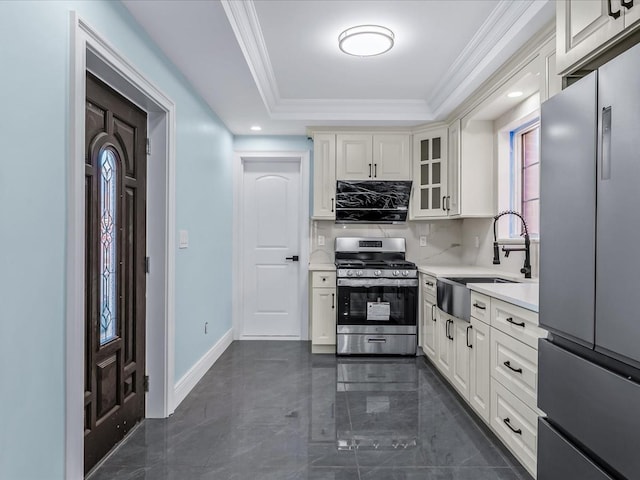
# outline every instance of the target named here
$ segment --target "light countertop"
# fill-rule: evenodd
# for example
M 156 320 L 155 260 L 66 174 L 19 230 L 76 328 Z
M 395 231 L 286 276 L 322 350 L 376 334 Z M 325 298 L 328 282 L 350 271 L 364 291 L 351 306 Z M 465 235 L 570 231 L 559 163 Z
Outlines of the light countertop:
M 336 264 L 330 263 L 310 263 L 309 266 L 309 270 L 312 271 L 334 271 L 336 270 L 335 265 Z
M 478 292 L 522 307 L 538 313 L 539 296 L 538 279 L 524 279 L 521 274 L 507 273 L 494 268 L 486 267 L 465 265 L 433 266 L 422 265 L 418 267 L 419 272 L 437 277 L 452 276 L 476 276 L 481 277 L 492 276 L 496 276 L 515 280 L 521 283 L 505 283 L 499 284 L 477 283 L 471 283 L 467 285 L 470 289 Z
M 531 282 L 529 283 L 504 283 L 500 284 L 478 283 L 471 283 L 467 285 L 471 290 L 511 303 L 532 311 L 538 312 L 539 298 L 539 284 Z

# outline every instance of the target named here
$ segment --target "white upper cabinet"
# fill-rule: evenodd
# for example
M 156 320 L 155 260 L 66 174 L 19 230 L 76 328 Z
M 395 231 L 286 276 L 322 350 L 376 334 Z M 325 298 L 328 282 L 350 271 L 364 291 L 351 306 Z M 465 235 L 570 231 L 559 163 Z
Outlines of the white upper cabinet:
M 573 72 L 602 52 L 620 38 L 626 35 L 640 26 L 640 4 L 636 2 L 617 0 L 558 0 L 556 6 L 556 31 L 557 53 L 556 63 L 558 72 L 564 74 Z M 624 4 L 630 5 L 625 8 Z
M 411 166 L 410 145 L 410 136 L 403 134 L 388 134 L 384 135 L 373 135 L 373 178 L 383 180 L 411 180 L 412 176 Z
M 461 162 L 460 153 L 461 135 L 460 128 L 461 122 L 459 119 L 449 125 L 448 132 L 448 189 L 446 201 L 446 206 L 448 215 L 453 216 L 460 214 L 460 172 Z
M 373 178 L 373 150 L 372 135 L 366 134 L 337 134 L 337 141 L 336 173 L 339 180 L 368 180 Z
M 335 219 L 336 166 L 336 136 L 333 134 L 316 134 L 314 137 L 314 165 L 313 170 L 314 174 L 313 209 L 313 219 Z
M 410 135 L 406 134 L 337 134 L 337 179 L 342 180 L 411 180 Z
M 414 134 L 413 141 L 413 188 L 411 209 L 413 219 L 420 219 L 447 216 L 446 204 L 447 190 L 447 149 L 448 131 L 446 127 L 437 127 Z

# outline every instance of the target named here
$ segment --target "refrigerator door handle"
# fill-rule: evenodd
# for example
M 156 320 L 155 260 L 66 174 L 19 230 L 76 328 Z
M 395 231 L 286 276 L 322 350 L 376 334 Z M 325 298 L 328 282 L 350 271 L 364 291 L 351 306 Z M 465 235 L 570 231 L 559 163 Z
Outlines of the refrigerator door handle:
M 611 133 L 612 117 L 611 106 L 609 106 L 602 109 L 602 140 L 601 149 L 602 147 L 601 156 L 601 180 L 609 180 L 611 176 Z

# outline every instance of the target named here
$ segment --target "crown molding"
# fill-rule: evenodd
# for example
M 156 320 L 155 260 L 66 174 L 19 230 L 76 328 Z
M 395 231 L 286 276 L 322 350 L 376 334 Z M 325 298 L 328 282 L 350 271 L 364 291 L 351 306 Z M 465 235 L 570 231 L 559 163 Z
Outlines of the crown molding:
M 443 118 L 468 96 L 468 90 L 477 84 L 487 65 L 499 56 L 526 22 L 535 16 L 550 0 L 501 0 L 445 74 L 428 99 L 395 100 L 391 99 L 378 100 L 334 99 L 287 99 L 281 97 L 253 0 L 220 0 L 237 39 L 267 111 L 271 118 L 277 120 L 317 120 L 374 121 L 385 120 L 427 122 Z
M 273 69 L 254 5 L 253 0 L 221 0 L 222 5 L 259 91 L 268 112 L 271 113 L 276 105 L 280 102 L 280 95 Z
M 533 18 L 550 0 L 501 0 L 437 85 L 428 101 L 429 105 L 433 108 L 434 116 L 439 118 L 446 114 L 448 110 L 455 108 L 454 101 L 461 96 L 466 97 L 462 92 L 475 82 L 482 73 L 483 69 L 503 51 L 526 22 Z

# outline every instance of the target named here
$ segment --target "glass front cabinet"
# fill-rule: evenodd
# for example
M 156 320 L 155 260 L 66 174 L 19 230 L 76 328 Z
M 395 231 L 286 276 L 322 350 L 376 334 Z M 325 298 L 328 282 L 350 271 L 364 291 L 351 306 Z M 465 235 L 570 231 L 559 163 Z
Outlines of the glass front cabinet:
M 417 219 L 447 216 L 450 208 L 448 204 L 449 196 L 447 179 L 448 171 L 447 159 L 448 129 L 444 126 L 416 132 L 413 137 L 414 173 L 414 189 L 412 203 L 412 218 Z

